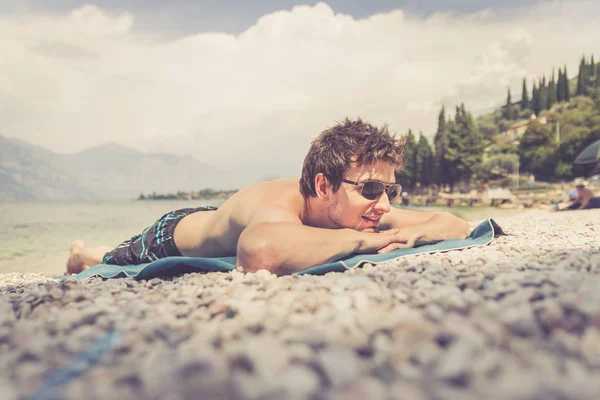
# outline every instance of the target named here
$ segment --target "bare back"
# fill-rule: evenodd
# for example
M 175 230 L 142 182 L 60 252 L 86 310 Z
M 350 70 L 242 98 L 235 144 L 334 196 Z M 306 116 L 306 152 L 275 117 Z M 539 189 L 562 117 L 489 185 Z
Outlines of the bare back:
M 578 195 L 575 201 L 575 202 L 584 203 L 590 202 L 588 201 L 594 197 L 594 195 L 592 191 L 586 188 L 583 188 L 578 191 Z
M 191 214 L 183 218 L 176 228 L 174 234 L 175 243 L 182 255 L 190 257 L 218 257 L 235 256 L 236 252 L 238 239 L 243 230 L 255 219 L 257 215 L 272 210 L 280 210 L 300 222 L 301 215 L 304 207 L 304 200 L 299 190 L 299 179 L 282 179 L 268 182 L 262 182 L 243 188 L 232 196 L 216 211 L 202 211 Z

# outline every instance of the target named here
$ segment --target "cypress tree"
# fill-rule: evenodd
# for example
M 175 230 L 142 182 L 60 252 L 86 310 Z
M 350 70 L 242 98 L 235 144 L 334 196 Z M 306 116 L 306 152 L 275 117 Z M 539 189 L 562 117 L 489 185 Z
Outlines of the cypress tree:
M 583 80 L 582 82 L 583 74 L 583 67 L 584 62 L 583 58 L 580 62 L 578 78 L 577 79 L 577 86 L 576 93 L 577 95 L 581 95 L 583 91 Z
M 438 128 L 434 139 L 436 174 L 436 182 L 440 188 L 441 188 L 448 183 L 446 172 L 446 153 L 448 146 L 448 134 L 444 106 L 442 106 L 438 119 Z
M 587 95 L 588 73 L 588 67 L 585 60 L 585 57 L 582 57 L 579 68 L 579 73 L 577 83 L 577 88 L 576 95 Z
M 560 102 L 564 101 L 564 93 L 563 86 L 564 88 L 563 80 L 563 76 L 561 68 L 559 68 L 558 73 L 558 77 L 556 95 L 557 93 L 557 101 Z
M 537 118 L 537 115 L 538 117 L 541 110 L 540 107 L 540 103 L 539 92 L 536 86 L 536 83 L 534 82 L 532 90 L 532 109 Z
M 589 77 L 594 77 L 596 68 L 594 60 L 594 56 L 592 54 L 589 69 Z
M 570 99 L 570 90 L 569 79 L 568 77 L 566 64 L 564 65 L 563 74 L 564 77 L 563 82 L 563 87 L 564 101 L 569 101 Z
M 538 91 L 540 112 L 541 111 L 548 109 L 548 88 L 546 84 L 546 80 L 545 76 L 543 76 L 542 81 L 539 86 Z
M 455 127 L 454 135 L 450 136 L 449 149 L 457 149 L 457 152 L 453 154 L 453 161 L 451 164 L 454 174 L 454 182 L 463 181 L 468 184 L 471 179 L 476 167 L 481 164 L 482 157 L 485 144 L 482 136 L 475 124 L 472 115 L 466 111 L 464 104 L 456 108 Z
M 547 109 L 551 109 L 551 108 L 553 104 L 552 102 L 553 98 L 552 92 L 553 88 L 553 76 L 551 76 L 548 81 L 547 86 L 547 92 L 546 90 L 547 99 L 546 101 Z M 554 70 L 552 73 L 554 74 Z
M 521 110 L 524 110 L 530 108 L 529 96 L 528 94 L 526 81 L 525 77 L 523 80 L 522 91 Z
M 467 151 L 463 137 L 462 122 L 460 107 L 457 106 L 456 109 L 454 121 L 450 120 L 448 124 L 448 145 L 446 153 L 446 173 L 447 181 L 452 191 L 455 185 L 464 177 L 464 155 Z
M 507 101 L 506 103 L 504 111 L 504 118 L 508 120 L 512 120 L 513 118 L 512 104 L 511 97 L 511 92 L 509 87 L 508 89 Z
M 429 185 L 432 185 L 436 183 L 437 176 L 436 173 L 436 159 L 435 155 L 434 148 L 433 146 L 429 144 L 429 140 L 428 142 L 429 156 L 428 158 L 426 167 L 428 172 L 428 177 Z
M 586 70 L 585 79 L 586 96 L 587 95 L 589 94 L 589 88 L 591 84 L 592 75 L 591 70 L 591 65 L 592 67 L 591 61 Z
M 456 167 L 456 164 L 462 150 L 457 147 L 457 143 L 460 139 L 458 137 L 458 128 L 456 122 L 449 118 L 446 125 L 447 129 L 447 140 L 448 144 L 444 158 L 445 169 L 443 173 L 444 174 L 445 182 L 449 187 L 452 192 L 455 184 L 458 180 L 458 175 Z
M 557 90 L 555 78 L 554 69 L 552 72 L 552 76 L 548 89 L 548 108 L 550 109 L 557 101 Z
M 414 189 L 416 184 L 416 180 L 417 172 L 415 163 L 416 159 L 416 140 L 414 135 L 410 129 L 406 137 L 405 148 L 405 166 L 404 170 L 405 180 L 401 183 L 410 189 Z
M 427 187 L 433 183 L 433 176 L 431 166 L 432 165 L 431 161 L 433 157 L 433 153 L 429 142 L 421 131 L 417 145 L 416 158 L 417 176 L 418 182 L 420 182 L 422 187 Z

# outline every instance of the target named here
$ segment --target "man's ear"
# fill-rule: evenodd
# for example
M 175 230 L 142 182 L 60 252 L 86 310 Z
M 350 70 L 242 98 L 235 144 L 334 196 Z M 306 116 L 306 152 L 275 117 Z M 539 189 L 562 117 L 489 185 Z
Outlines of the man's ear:
M 318 173 L 315 177 L 315 190 L 318 198 L 323 200 L 327 200 L 331 192 L 332 188 L 329 180 L 325 177 L 323 173 Z

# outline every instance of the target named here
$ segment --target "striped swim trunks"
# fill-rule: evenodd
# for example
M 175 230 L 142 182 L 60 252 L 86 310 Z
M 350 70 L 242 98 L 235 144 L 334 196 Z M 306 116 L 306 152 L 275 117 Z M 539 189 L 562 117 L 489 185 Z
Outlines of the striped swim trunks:
M 140 234 L 135 236 L 130 239 L 123 242 L 113 250 L 104 255 L 102 263 L 113 265 L 134 265 L 148 263 L 166 257 L 182 255 L 175 245 L 173 234 L 176 226 L 179 221 L 186 216 L 196 212 L 216 210 L 216 207 L 208 206 L 196 208 L 188 208 L 172 211 L 164 215 L 152 225 L 148 227 Z

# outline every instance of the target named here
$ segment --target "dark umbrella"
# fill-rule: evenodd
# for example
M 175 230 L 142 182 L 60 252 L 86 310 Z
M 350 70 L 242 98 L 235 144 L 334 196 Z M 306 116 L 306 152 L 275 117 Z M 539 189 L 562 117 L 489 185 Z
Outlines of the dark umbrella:
M 593 163 L 597 162 L 600 158 L 600 139 L 599 141 L 594 142 L 585 148 L 577 157 L 574 162 L 576 164 L 582 164 Z

